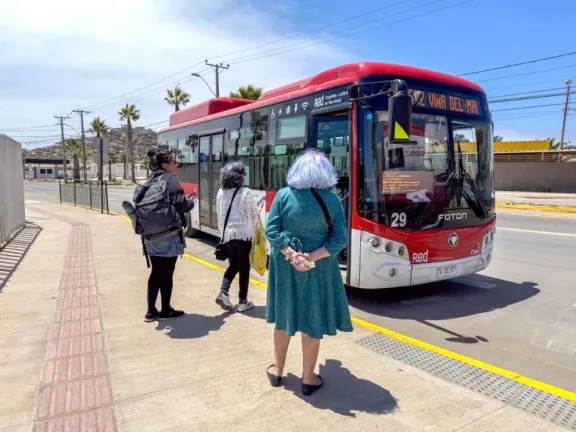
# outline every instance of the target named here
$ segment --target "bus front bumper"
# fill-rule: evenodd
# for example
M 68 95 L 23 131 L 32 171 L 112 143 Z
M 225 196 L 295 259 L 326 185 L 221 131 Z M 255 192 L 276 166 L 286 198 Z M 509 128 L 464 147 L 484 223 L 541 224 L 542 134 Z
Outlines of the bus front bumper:
M 488 267 L 492 258 L 493 244 L 484 247 L 478 255 L 457 259 L 432 263 L 418 264 L 413 264 L 406 260 L 390 259 L 382 259 L 383 255 L 368 253 L 362 255 L 360 274 L 358 287 L 365 289 L 380 289 L 402 287 L 429 283 L 447 280 L 475 273 L 483 270 Z

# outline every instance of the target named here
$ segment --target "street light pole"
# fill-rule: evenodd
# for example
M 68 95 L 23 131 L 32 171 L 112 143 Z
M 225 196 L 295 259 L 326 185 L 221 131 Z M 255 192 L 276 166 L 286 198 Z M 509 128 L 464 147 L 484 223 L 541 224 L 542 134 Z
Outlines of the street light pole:
M 89 114 L 90 112 L 79 109 L 72 111 L 79 114 L 80 116 L 81 124 L 81 128 L 82 150 L 83 165 L 84 177 L 84 182 L 87 183 L 87 164 L 86 147 L 85 138 L 84 125 L 83 118 L 84 114 Z
M 215 97 L 217 97 L 215 92 L 214 91 L 203 77 L 198 73 L 191 73 L 191 76 L 202 79 L 206 85 Z
M 55 118 L 59 120 L 61 129 L 61 137 L 62 145 L 63 161 L 64 181 L 67 182 L 67 170 L 66 149 L 66 144 L 64 138 L 64 120 L 69 118 L 70 117 L 58 116 L 54 116 Z

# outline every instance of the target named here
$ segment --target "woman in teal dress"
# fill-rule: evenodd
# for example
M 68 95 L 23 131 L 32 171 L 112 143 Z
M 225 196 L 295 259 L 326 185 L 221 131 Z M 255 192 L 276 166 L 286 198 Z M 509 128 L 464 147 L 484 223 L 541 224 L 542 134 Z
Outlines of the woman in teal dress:
M 279 191 L 272 205 L 267 221 L 266 236 L 271 245 L 267 295 L 266 322 L 275 324 L 274 339 L 275 363 L 267 369 L 267 374 L 273 387 L 280 385 L 290 340 L 299 331 L 302 335 L 303 362 L 302 391 L 307 396 L 322 387 L 322 377 L 314 374 L 321 340 L 324 335 L 336 335 L 337 331 L 353 331 L 346 294 L 339 266 L 336 257 L 347 244 L 347 226 L 343 208 L 337 195 L 330 190 L 338 182 L 335 169 L 323 153 L 313 150 L 305 153 L 296 160 L 287 175 L 287 187 Z M 324 203 L 330 219 L 330 228 L 319 200 Z

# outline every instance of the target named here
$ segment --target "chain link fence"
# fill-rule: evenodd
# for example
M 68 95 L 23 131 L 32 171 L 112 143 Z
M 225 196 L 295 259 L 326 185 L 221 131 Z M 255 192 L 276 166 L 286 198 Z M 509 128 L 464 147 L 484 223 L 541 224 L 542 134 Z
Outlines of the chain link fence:
M 23 174 L 22 151 L 21 144 L 4 135 L 0 135 L 0 248 L 4 247 L 25 225 L 25 206 L 24 195 Z
M 89 181 L 88 184 L 74 181 L 66 182 L 59 180 L 59 187 L 60 203 L 66 203 L 102 211 L 100 212 L 109 214 L 108 191 L 108 187 L 106 182 L 101 183 Z

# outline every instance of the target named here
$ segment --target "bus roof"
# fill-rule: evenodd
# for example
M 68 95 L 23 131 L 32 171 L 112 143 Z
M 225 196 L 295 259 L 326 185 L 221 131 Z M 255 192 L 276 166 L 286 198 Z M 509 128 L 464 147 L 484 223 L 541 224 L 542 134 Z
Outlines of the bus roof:
M 214 98 L 170 114 L 169 127 L 163 128 L 159 132 L 163 132 L 246 111 L 282 102 L 290 99 L 304 96 L 328 88 L 357 82 L 360 78 L 370 75 L 389 75 L 414 78 L 471 89 L 480 92 L 484 92 L 482 88 L 475 83 L 459 77 L 429 70 L 408 66 L 387 63 L 363 62 L 343 65 L 322 72 L 310 78 L 303 79 L 281 87 L 264 92 L 257 101 L 226 97 Z

